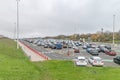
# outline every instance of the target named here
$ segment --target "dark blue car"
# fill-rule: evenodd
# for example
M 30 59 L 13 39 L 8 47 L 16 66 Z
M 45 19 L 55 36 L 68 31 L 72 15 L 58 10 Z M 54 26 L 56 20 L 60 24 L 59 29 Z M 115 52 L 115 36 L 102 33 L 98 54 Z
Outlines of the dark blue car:
M 56 46 L 56 49 L 62 49 L 62 44 L 60 43 L 58 43 L 54 46 Z

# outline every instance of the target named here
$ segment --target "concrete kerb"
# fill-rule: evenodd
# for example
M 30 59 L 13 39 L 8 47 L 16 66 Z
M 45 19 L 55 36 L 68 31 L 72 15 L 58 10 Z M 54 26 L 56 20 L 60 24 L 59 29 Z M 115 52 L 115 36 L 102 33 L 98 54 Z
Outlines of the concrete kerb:
M 36 50 L 33 49 L 25 44 L 21 42 L 19 42 L 19 45 L 25 53 L 30 59 L 32 61 L 40 61 L 49 60 L 51 59 L 47 56 L 41 53 Z

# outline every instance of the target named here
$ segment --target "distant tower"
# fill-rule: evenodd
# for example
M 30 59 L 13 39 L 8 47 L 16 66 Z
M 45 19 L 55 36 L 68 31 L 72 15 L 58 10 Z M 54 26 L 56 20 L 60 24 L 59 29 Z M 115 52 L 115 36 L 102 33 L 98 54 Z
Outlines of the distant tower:
M 103 28 L 101 28 L 101 34 L 103 34 Z

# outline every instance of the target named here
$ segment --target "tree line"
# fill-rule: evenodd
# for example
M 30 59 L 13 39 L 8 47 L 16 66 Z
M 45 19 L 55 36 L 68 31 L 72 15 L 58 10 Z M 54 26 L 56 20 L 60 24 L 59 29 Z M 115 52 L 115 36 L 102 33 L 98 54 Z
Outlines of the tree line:
M 49 38 L 60 39 L 73 40 L 81 40 L 81 42 L 84 38 L 85 41 L 89 41 L 100 42 L 112 42 L 113 38 L 113 32 L 108 31 L 102 32 L 99 31 L 95 33 L 90 34 L 92 33 L 83 34 L 79 34 L 67 35 L 68 36 L 64 35 L 60 35 L 53 37 L 46 37 L 44 38 Z M 120 42 L 120 31 L 116 32 L 114 32 L 114 38 L 115 42 Z

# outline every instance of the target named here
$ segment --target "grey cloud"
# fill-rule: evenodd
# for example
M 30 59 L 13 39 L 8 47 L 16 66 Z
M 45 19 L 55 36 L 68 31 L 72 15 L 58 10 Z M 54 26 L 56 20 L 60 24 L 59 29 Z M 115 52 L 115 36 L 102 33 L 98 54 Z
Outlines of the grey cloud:
M 113 14 L 116 14 L 116 31 L 120 29 L 119 27 L 120 25 L 120 1 L 118 0 L 20 0 L 20 7 L 19 5 L 20 11 L 20 37 L 24 37 L 45 36 L 52 36 L 56 35 L 63 34 L 67 35 L 75 33 L 92 33 L 97 31 L 103 28 L 106 30 L 112 31 L 112 24 Z M 0 17 L 1 15 L 0 22 L 0 34 L 2 34 L 8 36 L 8 32 L 9 33 L 14 35 L 14 31 L 15 25 L 14 27 L 14 22 L 16 22 L 16 0 L 1 0 L 0 3 Z

